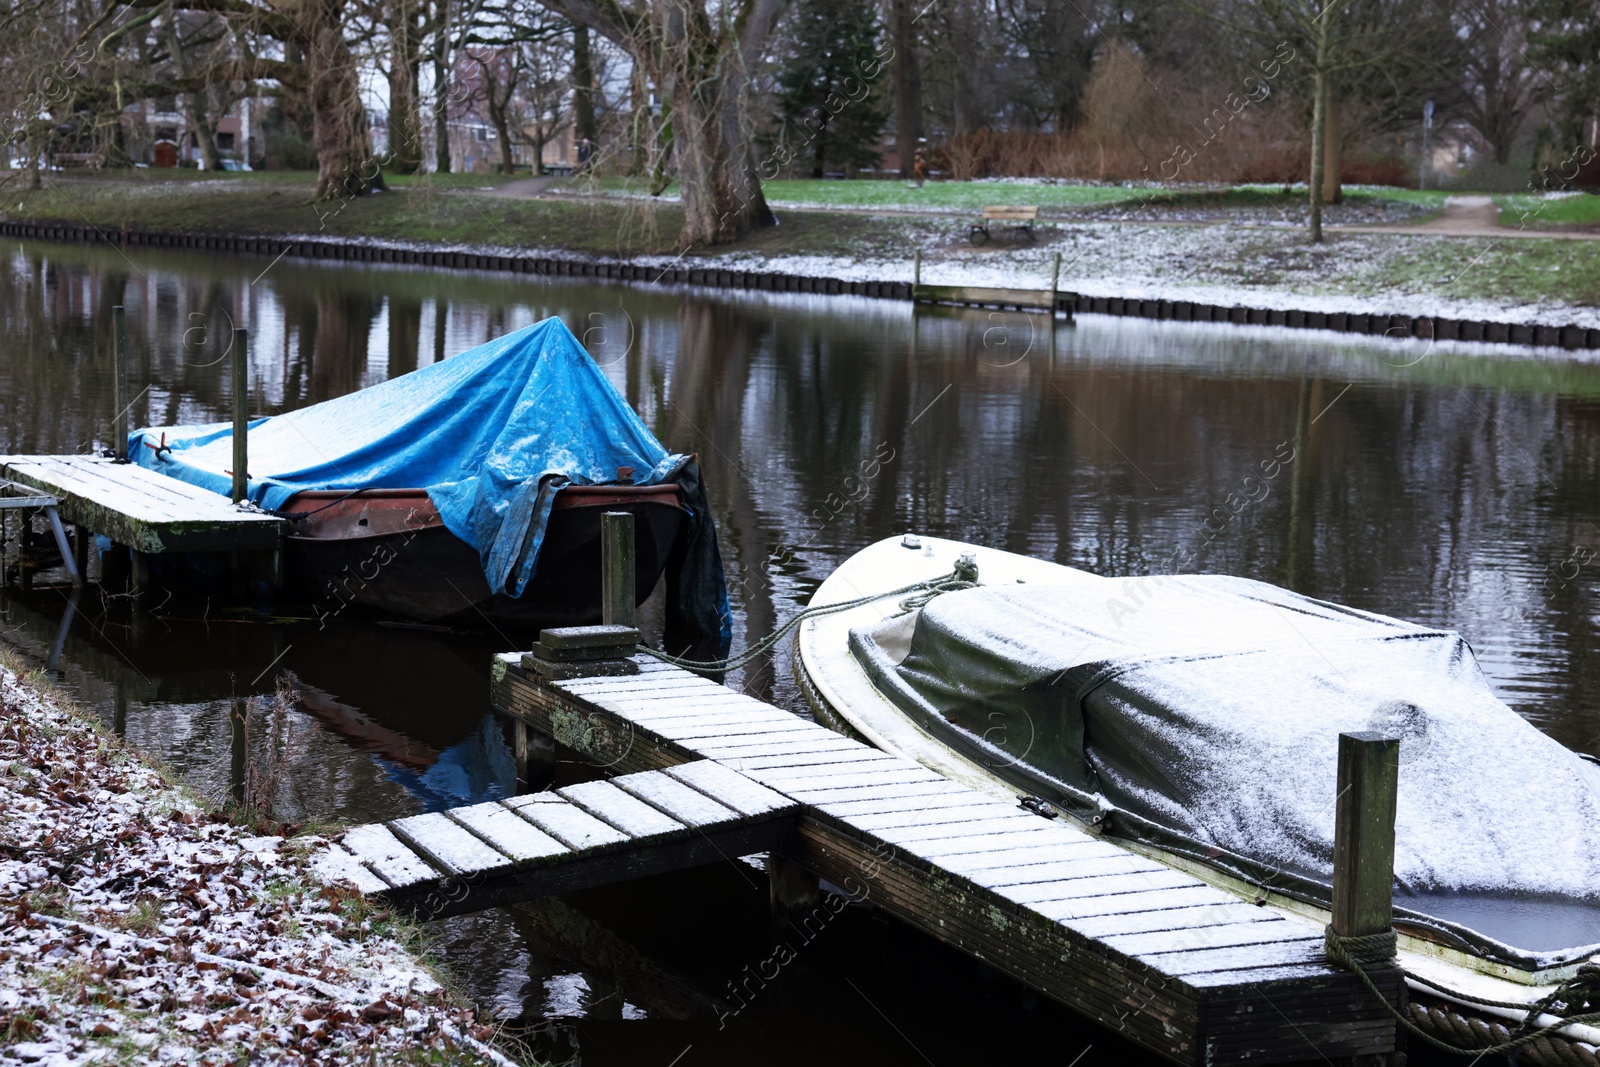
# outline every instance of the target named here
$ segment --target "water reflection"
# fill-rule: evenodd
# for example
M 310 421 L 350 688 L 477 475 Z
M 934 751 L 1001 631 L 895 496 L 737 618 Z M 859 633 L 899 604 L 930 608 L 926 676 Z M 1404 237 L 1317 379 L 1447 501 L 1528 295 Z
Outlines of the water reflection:
M 991 313 L 914 314 L 903 304 L 847 298 L 704 293 L 390 267 L 268 261 L 0 242 L 0 451 L 74 452 L 105 444 L 110 418 L 110 305 L 127 305 L 135 425 L 213 421 L 227 417 L 227 330 L 250 327 L 253 410 L 264 415 L 326 399 L 449 357 L 489 338 L 553 314 L 563 317 L 668 447 L 701 452 L 732 587 L 738 648 L 788 619 L 835 566 L 864 544 L 906 529 L 973 541 L 1114 575 L 1179 569 L 1249 575 L 1327 599 L 1465 633 L 1502 698 L 1572 748 L 1600 749 L 1593 570 L 1600 547 L 1600 370 L 1590 363 L 1450 345 L 1434 348 L 1284 331 L 1091 318 L 1052 332 L 1040 316 Z M 227 696 L 268 692 L 281 672 L 306 696 L 292 724 L 291 807 L 302 816 L 332 819 L 382 818 L 499 794 L 510 787 L 503 736 L 487 718 L 487 656 L 505 643 L 494 635 L 441 634 L 342 619 L 330 626 L 243 618 L 119 618 L 90 596 L 73 619 L 59 661 L 67 686 L 136 741 L 215 794 L 227 789 Z M 651 1027 L 704 1016 L 727 971 L 690 972 L 683 945 L 651 955 L 650 980 L 625 979 L 645 932 L 614 929 L 641 897 L 624 895 L 581 915 L 559 904 L 453 922 L 450 951 L 508 1017 L 640 1010 Z M 4 602 L 3 638 L 46 660 L 68 601 L 62 590 Z M 729 680 L 804 714 L 785 650 Z M 740 891 L 738 883 L 709 897 L 721 908 Z

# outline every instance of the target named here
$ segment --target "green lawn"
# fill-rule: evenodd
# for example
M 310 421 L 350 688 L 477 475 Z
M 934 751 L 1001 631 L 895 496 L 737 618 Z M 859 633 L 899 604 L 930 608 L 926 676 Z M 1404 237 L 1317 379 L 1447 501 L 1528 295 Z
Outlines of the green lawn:
M 1550 197 L 1532 194 L 1499 195 L 1492 198 L 1500 208 L 1500 224 L 1505 226 L 1535 228 L 1557 228 L 1569 226 L 1592 226 L 1600 223 L 1600 195 L 1586 194 Z

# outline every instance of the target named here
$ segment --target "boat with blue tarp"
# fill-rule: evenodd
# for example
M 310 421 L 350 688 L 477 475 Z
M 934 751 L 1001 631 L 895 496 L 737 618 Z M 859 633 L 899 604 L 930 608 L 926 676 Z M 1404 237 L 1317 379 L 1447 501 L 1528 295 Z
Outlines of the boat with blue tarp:
M 288 520 L 284 564 L 291 586 L 310 598 L 319 615 L 350 605 L 429 623 L 537 627 L 593 622 L 600 618 L 600 515 L 611 510 L 635 514 L 636 589 L 641 602 L 666 578 L 665 624 L 688 642 L 727 642 L 732 623 L 716 534 L 697 456 L 671 452 L 660 443 L 562 321 L 550 318 L 424 368 L 342 397 L 250 422 L 248 500 Z M 130 435 L 129 455 L 146 468 L 225 495 L 232 489 L 232 424 L 144 428 Z

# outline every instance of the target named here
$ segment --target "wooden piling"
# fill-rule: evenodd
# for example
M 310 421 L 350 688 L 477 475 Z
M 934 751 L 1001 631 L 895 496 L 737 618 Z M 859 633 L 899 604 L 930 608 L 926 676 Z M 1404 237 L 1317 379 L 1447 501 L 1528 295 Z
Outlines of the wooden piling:
M 536 793 L 550 788 L 554 780 L 554 743 L 549 735 L 530 728 L 526 722 L 516 718 L 513 722 L 514 756 L 519 794 Z
M 634 516 L 628 512 L 607 512 L 602 515 L 602 621 L 604 625 L 635 626 L 635 561 Z
M 1371 732 L 1340 734 L 1339 744 L 1332 906 L 1333 932 L 1342 937 L 1358 937 L 1385 932 L 1392 926 L 1392 896 L 1399 755 L 1399 739 Z
M 235 807 L 242 809 L 247 801 L 246 776 L 247 771 L 246 720 L 247 702 L 236 695 L 231 700 L 229 714 L 230 742 L 230 794 Z
M 916 289 L 921 286 L 920 275 L 920 271 L 921 257 L 920 250 L 916 250 L 914 254 L 913 287 L 913 298 L 915 298 Z
M 113 400 L 115 413 L 113 421 L 111 447 L 117 458 L 130 459 L 128 447 L 130 402 L 128 384 L 125 321 L 125 308 L 119 305 L 113 307 Z
M 1053 321 L 1057 311 L 1059 295 L 1059 278 L 1061 267 L 1061 252 L 1055 252 L 1053 259 L 1053 265 L 1050 308 L 1050 316 Z
M 799 916 L 813 912 L 821 898 L 819 878 L 812 871 L 777 853 L 768 853 L 765 860 L 769 881 L 769 897 L 774 926 L 780 930 Z
M 248 457 L 247 438 L 248 416 L 248 331 L 239 327 L 233 331 L 232 371 L 233 383 L 233 466 L 232 499 L 236 503 L 247 498 L 248 490 Z

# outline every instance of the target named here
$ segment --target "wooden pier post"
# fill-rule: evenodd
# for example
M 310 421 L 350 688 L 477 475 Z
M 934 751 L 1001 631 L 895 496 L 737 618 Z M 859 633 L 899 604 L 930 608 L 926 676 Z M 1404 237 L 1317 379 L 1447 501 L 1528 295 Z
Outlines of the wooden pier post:
M 921 254 L 919 249 L 914 252 L 914 263 L 912 289 L 912 298 L 914 303 L 917 298 L 917 292 L 920 287 L 920 274 Z
M 1339 739 L 1331 930 L 1339 938 L 1362 938 L 1391 932 L 1399 755 L 1399 739 L 1379 733 L 1361 732 L 1340 734 Z M 1406 1009 L 1406 986 L 1397 965 L 1364 968 L 1380 989 L 1393 988 L 1393 1004 L 1403 1013 Z M 1396 1027 L 1396 1051 L 1386 1056 L 1352 1057 L 1354 1067 L 1404 1067 L 1406 1031 Z
M 233 803 L 239 810 L 244 807 L 247 797 L 246 779 L 247 769 L 246 720 L 247 702 L 234 695 L 231 699 L 229 714 L 230 740 L 230 792 Z
M 635 626 L 635 559 L 634 516 L 629 512 L 607 512 L 602 514 L 602 621 L 603 625 Z
M 554 780 L 554 741 L 549 735 L 531 728 L 522 719 L 514 719 L 513 723 L 514 743 L 514 756 L 519 794 L 542 792 L 550 787 Z
M 233 453 L 232 498 L 235 503 L 246 499 L 248 491 L 248 449 L 247 445 L 248 409 L 248 331 L 239 327 L 233 333 L 232 371 L 233 383 Z
M 128 444 L 130 399 L 128 384 L 125 321 L 125 308 L 119 305 L 113 307 L 113 387 L 115 411 L 113 422 L 111 448 L 117 458 L 130 459 Z
M 1057 313 L 1059 294 L 1059 278 L 1061 266 L 1061 255 L 1059 251 L 1054 254 L 1050 306 L 1050 317 L 1053 323 Z
M 1339 747 L 1332 903 L 1332 927 L 1340 937 L 1360 937 L 1389 931 L 1392 924 L 1392 897 L 1399 756 L 1399 739 L 1371 732 L 1340 734 Z
M 769 878 L 769 896 L 774 928 L 780 932 L 799 917 L 812 912 L 820 902 L 821 894 L 818 876 L 806 868 L 775 852 L 766 854 L 765 863 Z

